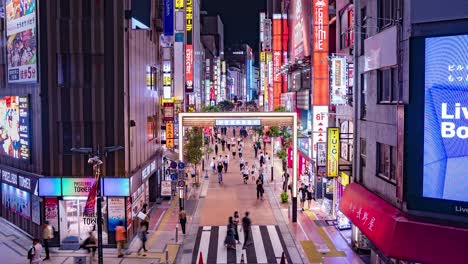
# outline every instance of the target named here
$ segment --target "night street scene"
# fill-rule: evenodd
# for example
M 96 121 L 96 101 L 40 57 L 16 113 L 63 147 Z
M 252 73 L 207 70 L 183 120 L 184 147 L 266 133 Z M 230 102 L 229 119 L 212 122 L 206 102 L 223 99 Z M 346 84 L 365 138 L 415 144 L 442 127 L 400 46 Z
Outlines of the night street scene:
M 39 0 L 0 0 L 0 200 L 0 264 L 175 264 L 316 264 L 468 264 L 468 0 Z

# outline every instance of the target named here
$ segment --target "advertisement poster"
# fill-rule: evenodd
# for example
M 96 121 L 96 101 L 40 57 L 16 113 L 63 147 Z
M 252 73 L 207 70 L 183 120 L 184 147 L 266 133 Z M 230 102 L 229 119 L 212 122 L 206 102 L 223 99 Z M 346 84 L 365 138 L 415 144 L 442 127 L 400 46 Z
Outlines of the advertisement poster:
M 62 195 L 65 196 L 88 196 L 88 195 L 92 188 L 95 180 L 94 178 L 62 178 Z
M 117 226 L 118 226 L 119 222 L 125 223 L 126 217 L 125 199 L 123 198 L 108 198 L 108 227 L 110 232 L 114 231 Z
M 15 193 L 16 201 L 16 212 L 21 216 L 27 219 L 31 219 L 31 210 L 30 197 L 30 193 L 23 191 L 13 187 Z
M 340 132 L 339 128 L 328 128 L 327 134 L 328 136 L 327 145 L 328 143 L 327 154 L 327 173 L 328 177 L 338 177 L 339 157 L 339 148 L 340 136 Z
M 14 190 L 15 188 L 9 185 L 3 183 L 2 186 L 2 202 L 5 207 L 6 208 L 13 212 L 16 212 L 16 199 Z
M 5 12 L 7 31 L 7 44 L 8 83 L 34 82 L 37 80 L 37 58 L 36 13 L 36 0 L 30 0 L 20 1 L 18 0 L 5 0 Z
M 32 222 L 36 224 L 40 225 L 40 202 L 39 197 L 35 195 L 31 195 L 31 199 L 32 213 Z
M 468 157 L 468 147 L 467 143 L 468 137 L 468 35 L 460 35 L 456 36 L 450 36 L 427 38 L 425 42 L 425 73 L 424 138 L 423 183 L 423 197 L 465 202 L 468 202 Z
M 128 230 L 131 227 L 132 223 L 132 204 L 131 197 L 126 197 L 126 225 Z
M 9 156 L 13 158 L 22 159 L 26 160 L 30 158 L 29 137 L 29 110 L 28 97 L 12 96 L 5 96 L 0 98 L 0 154 Z
M 331 59 L 331 104 L 340 105 L 346 104 L 347 82 L 346 78 L 347 76 L 347 65 L 346 58 L 339 58 L 335 57 Z
M 171 185 L 172 184 L 171 181 L 162 181 L 161 184 L 161 196 L 171 196 L 172 192 Z
M 172 123 L 167 123 L 166 126 L 166 147 L 169 148 L 174 148 L 174 124 Z
M 58 221 L 58 202 L 57 198 L 44 198 L 44 200 L 45 214 L 44 219 L 49 222 L 49 223 L 55 230 L 59 230 Z

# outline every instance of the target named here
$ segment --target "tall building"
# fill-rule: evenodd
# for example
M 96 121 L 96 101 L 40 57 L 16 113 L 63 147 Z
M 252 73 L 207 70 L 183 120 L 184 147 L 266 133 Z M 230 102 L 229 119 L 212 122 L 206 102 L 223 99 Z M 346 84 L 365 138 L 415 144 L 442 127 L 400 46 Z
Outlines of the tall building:
M 250 101 L 255 99 L 256 91 L 254 86 L 253 88 L 253 66 L 254 60 L 252 48 L 247 44 L 243 44 L 232 46 L 226 50 L 224 56 L 226 60 L 227 65 L 239 69 L 243 76 L 242 85 L 241 84 L 240 94 L 236 94 L 239 100 L 246 102 Z
M 337 44 L 345 54 L 353 48 L 355 73 L 353 125 L 354 138 L 353 183 L 346 186 L 339 208 L 353 223 L 353 246 L 371 249 L 371 263 L 390 263 L 398 260 L 425 263 L 464 263 L 468 261 L 468 256 L 464 245 L 468 244 L 467 209 L 468 205 L 466 159 L 467 149 L 465 132 L 466 119 L 456 114 L 467 104 L 467 78 L 466 66 L 468 47 L 468 7 L 465 1 L 454 0 L 445 5 L 437 1 L 408 1 L 392 0 L 354 1 L 354 7 L 347 0 L 338 0 L 336 6 L 339 29 Z M 339 111 L 348 117 L 350 109 L 345 107 Z M 355 26 L 350 23 L 350 16 L 354 16 Z
M 2 38 L 2 54 L 9 54 L 2 62 L 0 98 L 0 111 L 7 121 L 0 125 L 4 131 L 0 159 L 2 175 L 2 216 L 35 237 L 40 237 L 40 224 L 47 220 L 57 230 L 52 244 L 59 245 L 72 244 L 76 246 L 86 238 L 87 230 L 92 230 L 96 217 L 82 216 L 87 194 L 94 181 L 93 169 L 88 163 L 88 156 L 72 152 L 71 148 L 86 147 L 96 150 L 111 146 L 121 146 L 125 149 L 105 156 L 101 172 L 103 178 L 104 244 L 115 245 L 114 222 L 109 221 L 115 217 L 126 222 L 127 234 L 131 236 L 136 225 L 130 218 L 126 221 L 126 215 L 108 215 L 107 208 L 126 213 L 126 207 L 138 211 L 143 204 L 155 200 L 158 193 L 158 172 L 161 162 L 161 148 L 159 136 L 160 121 L 158 73 L 160 24 L 156 23 L 160 18 L 159 1 L 87 1 L 34 1 L 18 16 L 14 0 L 5 5 L 6 19 L 2 18 L 8 41 Z M 111 188 L 113 184 L 118 184 L 118 190 Z M 18 24 L 20 19 L 29 23 Z

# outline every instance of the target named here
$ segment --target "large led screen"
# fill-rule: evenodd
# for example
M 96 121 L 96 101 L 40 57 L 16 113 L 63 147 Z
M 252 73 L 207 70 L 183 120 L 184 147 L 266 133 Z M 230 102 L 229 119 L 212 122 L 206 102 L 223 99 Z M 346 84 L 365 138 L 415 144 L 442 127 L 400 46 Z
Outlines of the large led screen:
M 9 156 L 14 158 L 26 160 L 30 158 L 29 121 L 29 110 L 28 97 L 18 96 L 5 96 L 0 98 L 0 154 Z
M 6 29 L 7 41 L 6 45 L 7 49 L 8 75 L 8 82 L 12 83 L 33 82 L 37 81 L 37 52 L 36 9 L 36 0 L 5 0 L 5 12 L 7 31 Z
M 423 184 L 423 197 L 468 202 L 468 95 L 468 35 L 451 36 L 426 38 L 425 43 L 425 78 L 424 143 Z

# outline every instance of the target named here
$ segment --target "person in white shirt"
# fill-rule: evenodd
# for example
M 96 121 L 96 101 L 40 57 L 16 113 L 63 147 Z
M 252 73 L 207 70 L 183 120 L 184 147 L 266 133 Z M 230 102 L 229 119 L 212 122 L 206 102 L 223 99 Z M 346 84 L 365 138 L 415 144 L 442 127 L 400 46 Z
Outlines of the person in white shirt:
M 223 157 L 221 156 L 223 155 L 219 155 L 219 157 L 217 161 L 218 161 L 219 164 L 219 162 L 223 163 L 224 161 Z
M 225 173 L 227 172 L 229 161 L 229 156 L 227 155 L 225 155 L 225 157 L 223 161 L 224 169 Z
M 41 255 L 42 251 L 42 246 L 39 239 L 33 239 L 33 245 L 32 249 L 33 251 L 32 257 L 30 261 L 31 264 L 35 264 L 42 263 Z

